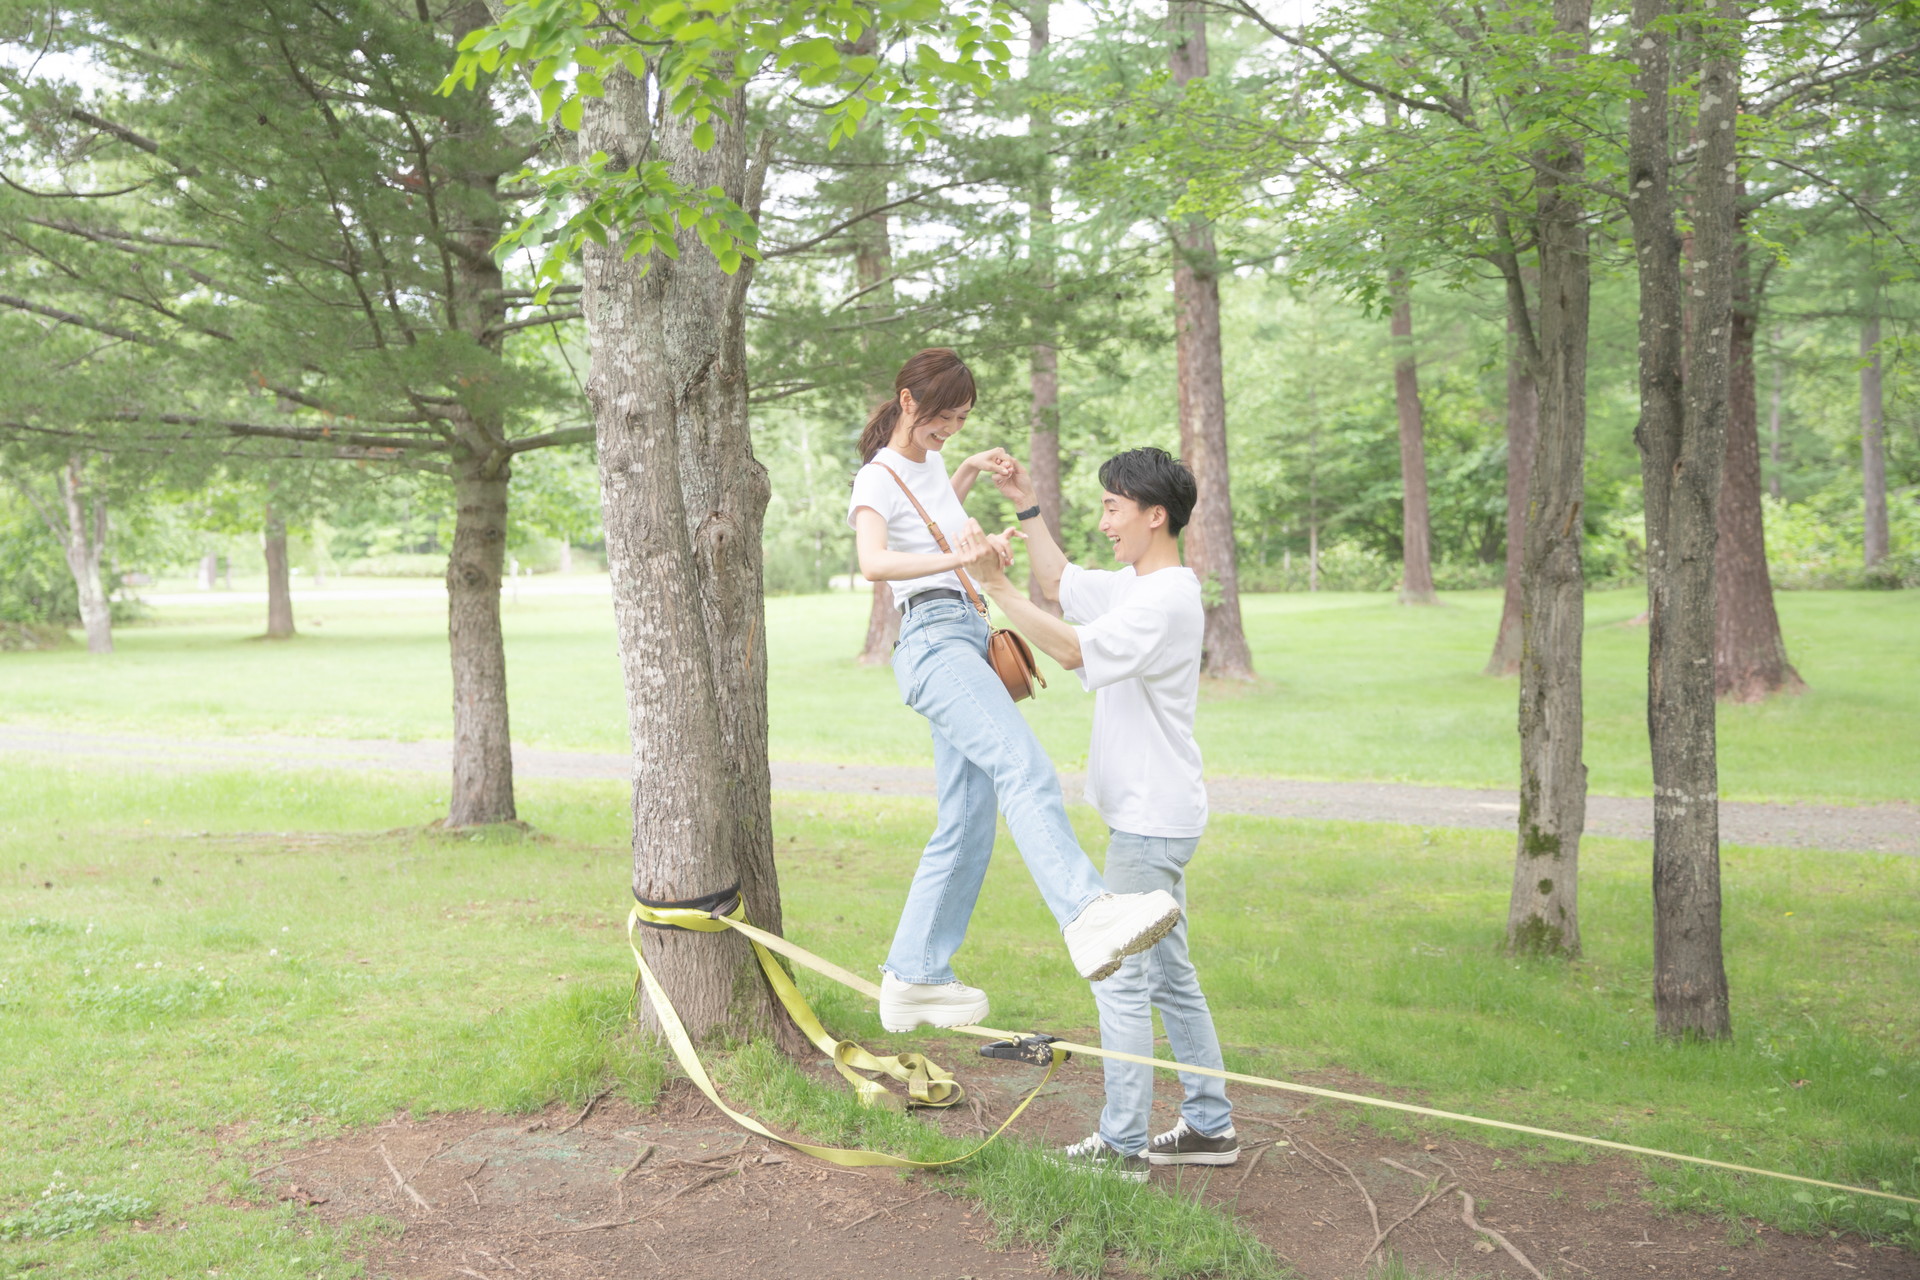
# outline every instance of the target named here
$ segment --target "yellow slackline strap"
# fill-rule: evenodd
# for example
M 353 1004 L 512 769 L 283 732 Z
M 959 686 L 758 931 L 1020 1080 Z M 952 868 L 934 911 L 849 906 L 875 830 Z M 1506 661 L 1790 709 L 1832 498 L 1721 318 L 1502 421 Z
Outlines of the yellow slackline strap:
M 744 925 L 744 906 L 738 900 L 724 917 L 699 909 L 636 904 L 628 919 L 628 939 L 637 964 L 636 990 L 644 988 L 671 1048 L 685 1073 L 720 1110 L 747 1130 L 837 1165 L 930 1168 L 968 1160 L 994 1141 L 1012 1124 L 1053 1077 L 1065 1055 L 1055 1055 L 1044 1077 L 989 1137 L 967 1153 L 944 1161 L 919 1161 L 877 1152 L 819 1146 L 784 1137 L 724 1103 L 667 995 L 647 965 L 634 930 L 643 923 L 711 932 Z M 906 1083 L 917 1105 L 944 1107 L 960 1100 L 962 1091 L 949 1073 L 918 1054 L 876 1056 L 854 1042 L 835 1040 L 824 1028 L 788 974 L 754 935 L 772 937 L 745 925 L 764 973 L 790 1016 L 854 1086 L 861 1101 L 868 1105 L 900 1105 L 882 1085 L 858 1075 L 857 1071 L 880 1071 Z
M 1381 1108 L 1651 1157 L 1788 1181 L 1826 1189 L 1887 1199 L 1909 1204 L 1920 1204 L 1920 1198 L 1707 1158 L 1443 1110 L 1247 1074 L 1146 1057 L 1063 1040 L 1054 1042 L 1056 1065 L 1063 1053 L 1077 1053 L 1146 1065 L 1165 1070 L 1210 1076 L 1234 1082 Z M 761 952 L 772 951 L 876 1000 L 879 987 L 785 939 L 761 930 L 738 917 L 715 922 L 704 913 L 694 913 L 713 927 L 728 927 L 747 936 Z M 1018 1034 L 977 1025 L 950 1029 L 986 1039 L 1018 1038 Z M 1031 1094 L 1009 1118 L 1008 1123 L 1033 1099 Z M 663 1007 L 662 997 L 655 993 L 656 1008 Z

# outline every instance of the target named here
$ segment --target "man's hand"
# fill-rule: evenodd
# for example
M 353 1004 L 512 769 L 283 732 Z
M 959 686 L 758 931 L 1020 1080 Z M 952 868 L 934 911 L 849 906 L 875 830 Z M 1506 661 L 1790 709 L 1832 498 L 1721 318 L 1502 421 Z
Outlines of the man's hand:
M 1000 534 L 987 535 L 976 520 L 969 520 L 956 549 L 962 560 L 962 565 L 984 591 L 1007 584 L 1005 570 L 1012 562 L 1011 544 L 1013 539 L 1024 537 L 1017 528 L 1010 528 Z
M 1030 474 L 1027 469 L 1018 459 L 1005 455 L 1006 464 L 1002 469 L 988 473 L 996 488 L 1019 511 L 1038 505 Z

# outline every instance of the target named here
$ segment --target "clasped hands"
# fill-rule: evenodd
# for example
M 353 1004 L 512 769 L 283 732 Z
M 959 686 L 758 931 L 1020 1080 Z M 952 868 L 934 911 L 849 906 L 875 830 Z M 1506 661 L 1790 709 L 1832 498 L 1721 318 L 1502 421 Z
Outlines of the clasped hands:
M 983 589 L 990 589 L 1007 584 L 1005 570 L 1012 562 L 1012 544 L 1014 539 L 1024 539 L 1025 535 L 1016 527 L 1010 527 L 998 534 L 987 534 L 977 521 L 970 518 L 956 545 L 955 552 L 961 560 L 958 567 L 966 570 Z
M 1006 584 L 1005 570 L 1012 562 L 1012 541 L 1026 536 L 1016 527 L 1010 527 L 1000 534 L 986 534 L 976 520 L 969 519 L 955 549 L 960 562 L 957 567 L 965 569 L 984 589 Z M 988 477 L 1003 496 L 1021 510 L 1033 506 L 1036 502 L 1028 470 L 1004 448 L 996 447 L 968 457 L 962 465 Z

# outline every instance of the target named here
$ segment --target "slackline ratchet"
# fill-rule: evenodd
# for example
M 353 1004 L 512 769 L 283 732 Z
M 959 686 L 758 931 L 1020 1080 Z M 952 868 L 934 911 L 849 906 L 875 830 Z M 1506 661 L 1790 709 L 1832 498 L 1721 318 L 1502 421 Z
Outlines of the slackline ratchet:
M 919 1161 L 877 1152 L 819 1146 L 781 1136 L 724 1103 L 703 1065 L 676 1011 L 646 963 L 636 933 L 636 927 L 678 928 L 701 932 L 719 932 L 731 927 L 747 934 L 767 980 L 794 1022 L 852 1085 L 862 1105 L 948 1107 L 961 1100 L 963 1092 L 950 1073 L 917 1053 L 877 1056 L 853 1041 L 838 1040 L 827 1032 L 791 977 L 759 939 L 774 937 L 744 923 L 744 903 L 736 889 L 698 901 L 711 903 L 705 907 L 661 906 L 638 901 L 629 916 L 628 936 L 638 969 L 635 994 L 643 987 L 652 1003 L 663 1032 L 683 1070 L 710 1101 L 744 1129 L 840 1166 L 930 1168 L 966 1161 L 995 1140 L 1021 1114 L 1056 1073 L 1066 1054 L 1049 1054 L 1045 1076 L 990 1136 L 966 1154 L 943 1161 Z M 906 1103 L 877 1082 L 858 1073 L 881 1073 L 905 1084 L 908 1095 Z M 851 974 L 840 971 L 842 982 L 859 983 Z M 878 988 L 862 983 L 876 999 Z
M 1048 1073 L 986 1140 L 964 1155 L 946 1161 L 924 1162 L 873 1152 L 815 1146 L 782 1137 L 722 1102 L 672 1005 L 645 962 L 635 931 L 641 926 L 713 932 L 731 929 L 749 939 L 772 988 L 796 1023 L 854 1086 L 857 1096 L 867 1105 L 899 1105 L 899 1099 L 858 1071 L 881 1072 L 908 1084 L 909 1105 L 944 1106 L 960 1100 L 961 1090 L 950 1074 L 916 1053 L 882 1057 L 828 1034 L 786 971 L 772 958 L 775 953 L 874 1000 L 879 999 L 879 986 L 747 922 L 737 888 L 696 900 L 712 907 L 637 903 L 629 915 L 628 936 L 638 968 L 635 990 L 645 989 L 682 1069 L 718 1108 L 748 1130 L 803 1152 L 846 1166 L 933 1167 L 967 1160 L 998 1138 L 1035 1098 L 1063 1062 L 1075 1053 L 1142 1064 L 1158 1069 L 1204 1075 L 1238 1083 L 1557 1140 L 1632 1154 L 1781 1180 L 1920 1206 L 1920 1198 L 1680 1153 L 1264 1077 L 1153 1058 L 1042 1036 L 1025 1035 L 981 1026 L 963 1026 L 947 1030 L 996 1041 L 994 1056 L 1018 1057 L 1037 1064 L 1045 1051 Z

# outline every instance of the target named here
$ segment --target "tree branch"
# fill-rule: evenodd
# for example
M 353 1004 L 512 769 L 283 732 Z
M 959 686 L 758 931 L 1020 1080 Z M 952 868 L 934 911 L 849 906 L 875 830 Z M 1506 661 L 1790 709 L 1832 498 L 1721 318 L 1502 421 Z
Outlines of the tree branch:
M 582 319 L 583 312 L 576 310 L 503 323 L 483 330 L 481 337 L 483 342 L 525 329 L 548 324 L 554 324 Z
M 187 177 L 200 177 L 200 171 L 195 167 L 178 163 L 162 155 L 160 144 L 130 129 L 115 123 L 79 107 L 70 108 L 69 116 L 73 119 L 121 140 L 160 159 L 166 160 L 178 172 Z
M 561 429 L 536 436 L 507 441 L 502 448 L 509 456 L 542 448 L 557 447 L 594 442 L 595 430 L 591 426 Z
M 865 210 L 859 214 L 836 225 L 811 239 L 796 244 L 779 246 L 768 249 L 762 256 L 768 258 L 797 253 L 825 242 L 865 220 L 899 206 L 917 202 L 925 197 L 941 191 L 970 184 L 964 180 L 956 180 L 931 187 L 893 201 Z

